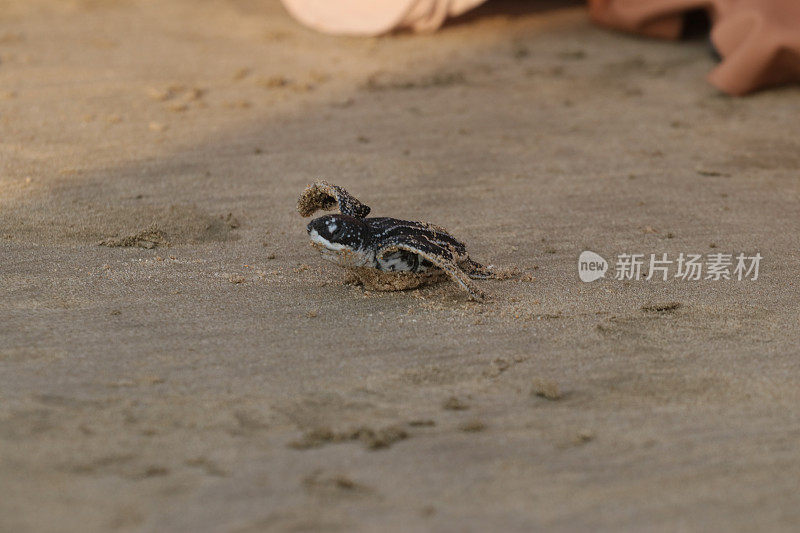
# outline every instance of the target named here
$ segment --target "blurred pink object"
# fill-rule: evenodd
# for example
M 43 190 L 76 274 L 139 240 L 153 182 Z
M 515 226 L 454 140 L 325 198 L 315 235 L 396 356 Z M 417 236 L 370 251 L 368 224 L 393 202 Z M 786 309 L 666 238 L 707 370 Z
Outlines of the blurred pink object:
M 627 31 L 663 38 L 679 38 L 686 13 L 700 8 L 709 14 L 712 24 L 711 39 L 723 60 L 709 75 L 709 81 L 720 89 L 732 95 L 743 95 L 761 88 L 792 82 L 800 82 L 800 0 L 589 0 L 592 18 L 600 24 Z
M 447 18 L 457 16 L 483 3 L 486 0 L 282 0 L 289 13 L 302 23 L 318 31 L 333 34 L 380 35 L 396 30 L 406 29 L 418 32 L 433 31 L 439 28 Z

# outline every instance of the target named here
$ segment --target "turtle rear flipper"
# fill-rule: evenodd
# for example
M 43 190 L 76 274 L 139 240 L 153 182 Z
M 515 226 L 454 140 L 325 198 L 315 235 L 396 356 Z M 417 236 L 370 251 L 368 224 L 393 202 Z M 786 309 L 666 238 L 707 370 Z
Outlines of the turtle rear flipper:
M 412 236 L 406 236 L 405 238 L 396 240 L 379 248 L 377 257 L 383 257 L 396 251 L 403 250 L 414 253 L 433 264 L 447 274 L 461 288 L 467 292 L 470 300 L 479 301 L 485 301 L 486 295 L 472 283 L 469 276 L 454 262 L 452 255 L 448 250 L 434 244 Z
M 468 257 L 466 260 L 462 261 L 459 265 L 464 272 L 472 279 L 479 279 L 483 280 L 488 279 L 495 279 L 497 276 L 495 272 L 489 267 L 487 267 L 475 261 Z
M 342 214 L 352 216 L 358 218 L 365 218 L 371 210 L 369 206 L 363 204 L 357 199 L 349 194 L 344 188 L 330 184 L 324 181 L 318 181 L 306 188 L 301 195 L 297 203 L 297 211 L 304 217 L 308 217 L 320 209 L 327 210 L 337 205 L 339 210 Z

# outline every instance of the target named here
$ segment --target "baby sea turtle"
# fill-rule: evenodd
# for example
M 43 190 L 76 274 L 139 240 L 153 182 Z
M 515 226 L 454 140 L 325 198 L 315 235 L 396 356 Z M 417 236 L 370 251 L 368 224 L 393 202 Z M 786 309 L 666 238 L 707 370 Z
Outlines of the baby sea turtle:
M 432 224 L 385 217 L 366 218 L 371 209 L 352 196 L 342 187 L 319 181 L 306 188 L 298 201 L 297 209 L 302 216 L 308 217 L 320 209 L 331 209 L 336 205 L 341 214 L 330 214 L 312 220 L 306 227 L 312 243 L 324 257 L 359 274 L 382 278 L 382 288 L 412 288 L 420 285 L 423 279 L 444 273 L 468 293 L 471 300 L 482 301 L 486 296 L 472 283 L 471 279 L 487 279 L 496 277 L 492 270 L 472 260 L 467 254 L 465 245 L 448 233 L 446 229 Z M 418 280 L 415 284 L 403 283 L 392 283 L 392 280 Z

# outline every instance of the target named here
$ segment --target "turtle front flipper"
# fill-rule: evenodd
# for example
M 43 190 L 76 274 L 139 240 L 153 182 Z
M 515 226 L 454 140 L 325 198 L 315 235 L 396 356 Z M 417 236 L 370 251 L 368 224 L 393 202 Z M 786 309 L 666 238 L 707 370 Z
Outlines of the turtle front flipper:
M 498 275 L 489 267 L 487 267 L 467 257 L 467 259 L 459 263 L 459 265 L 464 272 L 472 279 L 495 279 Z
M 357 199 L 349 194 L 344 188 L 330 184 L 324 181 L 318 181 L 306 188 L 301 195 L 297 203 L 297 211 L 304 217 L 308 217 L 320 209 L 327 210 L 337 205 L 340 212 L 345 215 L 349 215 L 358 218 L 365 218 L 371 210 L 369 206 L 363 204 Z
M 456 264 L 450 251 L 433 243 L 411 236 L 405 236 L 401 239 L 398 239 L 379 248 L 375 257 L 381 258 L 392 253 L 402 250 L 413 253 L 428 261 L 443 271 L 469 295 L 469 300 L 480 301 L 485 301 L 486 295 L 474 285 L 467 274 Z

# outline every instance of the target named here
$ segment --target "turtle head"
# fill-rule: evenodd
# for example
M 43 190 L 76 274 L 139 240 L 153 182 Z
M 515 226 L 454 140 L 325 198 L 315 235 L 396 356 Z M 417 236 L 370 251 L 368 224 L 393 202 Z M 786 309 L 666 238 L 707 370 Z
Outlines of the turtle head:
M 369 238 L 369 229 L 363 220 L 352 216 L 339 214 L 331 214 L 314 219 L 308 224 L 307 229 L 312 245 L 321 251 L 324 257 L 346 266 L 363 266 L 366 260 L 366 251 Z

